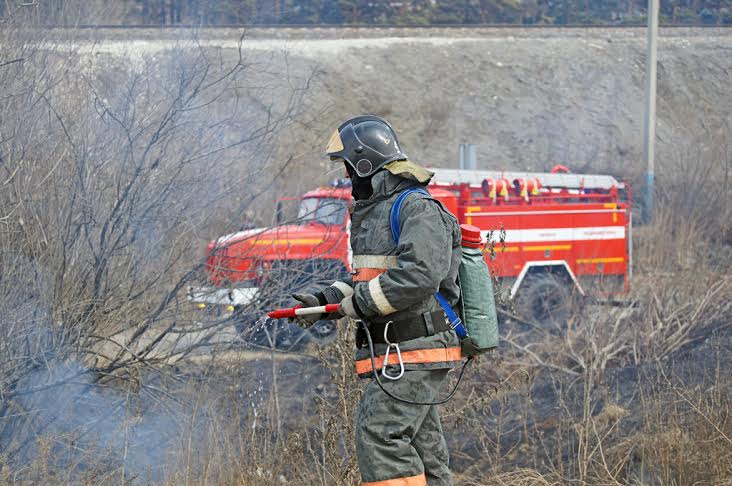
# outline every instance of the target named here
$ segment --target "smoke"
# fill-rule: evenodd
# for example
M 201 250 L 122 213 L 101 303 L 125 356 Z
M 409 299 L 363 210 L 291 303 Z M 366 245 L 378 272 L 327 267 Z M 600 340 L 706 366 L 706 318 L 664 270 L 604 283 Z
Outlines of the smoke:
M 149 393 L 142 393 L 128 382 L 100 381 L 75 356 L 74 341 L 67 329 L 51 320 L 51 288 L 49 274 L 40 264 L 24 256 L 0 253 L 0 373 L 0 456 L 20 471 L 26 465 L 40 459 L 48 466 L 82 469 L 110 467 L 123 471 L 125 476 L 157 478 L 162 473 L 161 465 L 168 463 L 182 431 L 200 435 L 199 421 L 205 420 L 205 414 L 198 414 L 199 422 L 192 423 L 182 402 L 170 400 L 161 401 Z
M 18 397 L 12 405 L 14 411 L 26 413 L 25 418 L 15 421 L 13 438 L 19 446 L 15 451 L 13 460 L 27 462 L 39 457 L 43 441 L 51 441 L 50 455 L 55 466 L 92 468 L 100 464 L 122 470 L 126 476 L 158 480 L 178 437 L 185 414 L 182 408 L 172 408 L 167 404 L 167 412 L 163 413 L 143 401 L 138 395 L 128 394 L 94 383 L 93 378 L 83 367 L 72 361 L 50 361 L 47 367 L 30 372 L 17 386 L 21 389 L 41 389 L 41 391 Z M 99 463 L 86 463 L 94 456 Z

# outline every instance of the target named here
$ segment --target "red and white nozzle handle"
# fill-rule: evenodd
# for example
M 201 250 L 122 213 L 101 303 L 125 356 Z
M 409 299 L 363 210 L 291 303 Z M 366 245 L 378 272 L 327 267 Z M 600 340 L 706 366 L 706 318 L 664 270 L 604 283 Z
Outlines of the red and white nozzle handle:
M 267 313 L 268 317 L 276 319 L 285 318 L 292 318 L 303 315 L 322 314 L 326 314 L 338 312 L 340 304 L 328 304 L 323 306 L 309 307 L 303 307 L 299 305 L 291 308 L 277 309 Z

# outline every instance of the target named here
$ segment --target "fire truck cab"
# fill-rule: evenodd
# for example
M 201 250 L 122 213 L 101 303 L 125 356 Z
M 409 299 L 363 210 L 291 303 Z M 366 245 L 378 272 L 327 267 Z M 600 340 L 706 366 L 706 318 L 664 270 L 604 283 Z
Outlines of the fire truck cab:
M 292 221 L 269 228 L 254 228 L 221 237 L 209 243 L 206 268 L 210 282 L 219 287 L 224 287 L 257 284 L 270 278 L 270 272 L 274 269 L 287 267 L 298 271 L 305 276 L 311 267 L 331 267 L 341 274 L 351 270 L 350 264 L 351 256 L 349 252 L 350 219 L 347 210 L 351 200 L 350 187 L 326 187 L 307 192 L 300 198 L 297 216 Z
M 516 304 L 516 311 L 525 318 L 540 322 L 565 318 L 567 309 L 576 296 L 622 292 L 628 289 L 631 266 L 631 203 L 629 186 L 608 175 L 587 175 L 562 172 L 559 165 L 556 171 L 545 173 L 437 169 L 428 190 L 461 222 L 478 226 L 491 244 L 486 246 L 485 257 L 493 274 Z M 293 222 L 270 228 L 255 228 L 221 237 L 209 243 L 206 267 L 211 288 L 189 290 L 189 298 L 202 304 L 225 304 L 232 310 L 268 293 L 289 295 L 289 289 L 271 287 L 284 279 L 275 278 L 280 270 L 286 269 L 290 286 L 312 285 L 307 279 L 327 281 L 351 271 L 350 221 L 347 209 L 351 199 L 349 187 L 337 186 L 309 191 L 301 197 L 298 216 Z M 304 281 L 297 281 L 296 275 L 301 275 Z

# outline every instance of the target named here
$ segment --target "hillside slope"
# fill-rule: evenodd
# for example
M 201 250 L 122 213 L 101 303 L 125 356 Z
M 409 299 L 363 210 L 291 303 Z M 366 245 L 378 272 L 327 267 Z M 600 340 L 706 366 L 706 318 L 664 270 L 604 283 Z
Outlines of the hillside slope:
M 508 35 L 483 38 L 424 38 L 363 41 L 350 48 L 346 42 L 317 59 L 325 73 L 316 94 L 329 108 L 329 125 L 359 112 L 373 112 L 387 116 L 398 128 L 407 150 L 415 159 L 437 165 L 456 164 L 458 142 L 476 143 L 480 167 L 493 168 L 549 169 L 555 162 L 565 162 L 577 170 L 607 170 L 625 177 L 636 176 L 642 168 L 645 50 L 643 37 L 612 34 L 582 37 L 521 37 Z M 732 119 L 732 54 L 732 35 L 713 37 L 666 37 L 659 46 L 658 152 L 659 172 L 663 173 L 664 161 L 729 129 Z
M 281 156 L 294 156 L 310 167 L 315 166 L 329 131 L 346 117 L 365 112 L 386 116 L 398 129 L 403 146 L 413 158 L 431 165 L 456 165 L 458 143 L 476 143 L 480 168 L 548 169 L 556 162 L 567 163 L 577 170 L 605 170 L 635 179 L 642 169 L 642 134 L 645 58 L 644 29 L 383 29 L 275 30 L 252 30 L 242 44 L 247 54 L 281 63 L 287 53 L 287 76 L 294 79 L 315 73 L 301 117 L 311 122 L 292 133 L 299 146 L 278 147 Z M 666 161 L 692 149 L 706 150 L 715 137 L 728 135 L 732 121 L 732 29 L 664 29 L 659 43 L 658 114 L 658 162 L 661 175 Z M 98 31 L 96 51 L 131 52 L 160 51 L 188 34 L 175 30 L 145 31 Z M 224 29 L 199 33 L 202 44 L 234 54 L 240 32 Z M 127 41 L 134 34 L 136 42 Z

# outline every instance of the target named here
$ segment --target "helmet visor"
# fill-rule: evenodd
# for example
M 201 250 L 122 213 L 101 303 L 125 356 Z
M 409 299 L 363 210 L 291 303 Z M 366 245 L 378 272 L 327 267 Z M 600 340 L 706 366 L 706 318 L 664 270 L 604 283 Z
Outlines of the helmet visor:
M 350 123 L 341 126 L 337 131 L 333 132 L 326 150 L 329 156 L 343 159 L 355 172 L 359 176 L 363 178 L 371 176 L 387 162 L 400 158 L 406 159 L 405 155 L 399 150 L 396 139 L 388 125 L 376 121 L 366 120 L 355 127 Z
M 372 162 L 363 153 L 366 148 L 359 139 L 354 130 L 353 125 L 348 124 L 333 133 L 327 148 L 327 154 L 331 156 L 331 160 L 335 157 L 342 160 L 353 169 L 358 176 L 363 177 L 368 177 L 374 170 Z
M 338 153 L 344 150 L 344 146 L 339 133 L 339 130 L 336 129 L 331 136 L 326 149 L 326 154 L 330 155 Z

